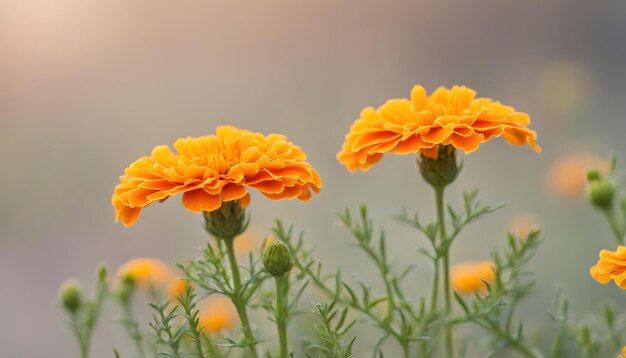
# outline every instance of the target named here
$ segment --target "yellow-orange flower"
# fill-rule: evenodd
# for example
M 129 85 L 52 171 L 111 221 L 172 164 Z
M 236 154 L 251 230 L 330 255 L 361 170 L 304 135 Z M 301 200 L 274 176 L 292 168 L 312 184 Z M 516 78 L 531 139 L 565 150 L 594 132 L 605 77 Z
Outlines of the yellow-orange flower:
M 176 277 L 175 272 L 166 264 L 158 259 L 148 258 L 135 258 L 125 263 L 119 267 L 116 276 L 120 278 L 131 276 L 135 284 L 143 289 L 147 289 L 151 287 L 164 291 L 172 297 L 176 297 L 176 294 L 182 294 L 186 286 L 187 282 Z
M 613 280 L 617 286 L 623 289 L 626 289 L 626 247 L 620 245 L 614 253 L 608 250 L 601 250 L 599 254 L 599 259 L 595 266 L 590 268 L 590 275 L 597 281 L 603 284 L 607 283 L 611 280 Z
M 288 141 L 285 136 L 278 134 L 263 135 L 229 126 L 221 126 L 216 129 L 216 134 L 194 138 L 190 137 L 178 139 L 173 146 L 177 153 L 173 152 L 167 145 L 156 146 L 149 157 L 145 156 L 132 163 L 125 171 L 114 191 L 112 201 L 116 214 L 116 221 L 121 220 L 126 227 L 134 224 L 143 208 L 156 201 L 161 201 L 182 192 L 182 205 L 191 212 L 212 211 L 218 209 L 223 201 L 241 200 L 244 207 L 249 201 L 248 187 L 255 188 L 270 199 L 286 199 L 297 198 L 304 201 L 311 198 L 311 191 L 318 193 L 322 184 L 318 173 L 305 161 L 306 156 L 300 148 Z
M 355 121 L 345 139 L 342 149 L 337 155 L 337 159 L 351 171 L 359 169 L 365 171 L 380 160 L 383 154 L 390 152 L 398 154 L 418 153 L 436 159 L 438 144 L 450 145 L 467 153 L 475 151 L 481 143 L 488 141 L 494 137 L 503 136 L 509 143 L 517 145 L 529 144 L 535 151 L 540 152 L 540 148 L 536 143 L 536 133 L 526 127 L 530 122 L 530 118 L 526 113 L 516 112 L 515 109 L 488 98 L 476 98 L 476 91 L 463 86 L 455 86 L 450 89 L 441 86 L 429 96 L 421 85 L 416 85 L 412 90 L 410 99 L 392 99 L 376 109 L 369 107 L 362 110 L 359 119 Z
M 567 199 L 575 199 L 581 197 L 587 182 L 586 172 L 590 169 L 598 169 L 601 173 L 606 174 L 609 172 L 609 163 L 593 154 L 585 152 L 573 153 L 555 160 L 550 167 L 546 180 L 546 185 L 549 192 L 559 197 Z
M 223 330 L 232 330 L 238 323 L 238 317 L 235 307 L 227 297 L 215 294 L 202 301 L 198 304 L 199 314 L 199 327 L 204 327 L 203 332 L 216 334 Z
M 451 269 L 451 284 L 454 290 L 460 293 L 465 294 L 472 293 L 478 290 L 482 290 L 486 289 L 484 281 L 490 283 L 494 281 L 495 277 L 494 266 L 493 262 L 488 261 L 482 262 L 471 262 L 464 262 L 454 265 Z
M 626 358 L 626 346 L 624 348 L 623 346 L 622 352 L 616 357 L 619 358 Z

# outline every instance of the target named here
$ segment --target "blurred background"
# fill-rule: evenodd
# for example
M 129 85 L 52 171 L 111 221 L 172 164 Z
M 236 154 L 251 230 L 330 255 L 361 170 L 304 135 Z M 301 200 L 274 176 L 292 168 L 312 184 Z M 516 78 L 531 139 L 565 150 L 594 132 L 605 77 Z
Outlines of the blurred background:
M 456 204 L 462 191 L 480 186 L 484 203 L 506 202 L 508 206 L 469 228 L 453 248 L 453 262 L 488 259 L 490 249 L 505 246 L 505 230 L 523 230 L 535 222 L 544 228 L 544 245 L 531 265 L 537 274 L 538 288 L 523 308 L 531 338 L 550 325 L 547 315 L 557 285 L 570 299 L 574 317 L 581 317 L 607 300 L 626 310 L 626 295 L 613 285 L 600 286 L 587 274 L 601 248 L 615 249 L 614 240 L 603 218 L 585 203 L 580 184 L 584 167 L 600 163 L 616 152 L 621 158 L 617 168 L 626 173 L 626 70 L 626 4 L 623 0 L 435 1 L 404 0 L 171 2 L 144 1 L 1 0 L 0 5 L 0 183 L 0 269 L 3 279 L 0 301 L 0 355 L 4 357 L 74 357 L 76 350 L 57 305 L 57 288 L 67 277 L 76 276 L 87 290 L 98 263 L 105 262 L 112 271 L 127 260 L 141 256 L 155 257 L 171 264 L 195 258 L 207 238 L 200 217 L 182 209 L 179 198 L 149 207 L 131 229 L 115 223 L 109 196 L 126 166 L 159 144 L 171 144 L 179 137 L 212 134 L 218 124 L 231 124 L 264 133 L 281 132 L 304 149 L 324 180 L 323 192 L 308 203 L 293 201 L 272 202 L 254 194 L 251 209 L 253 231 L 260 241 L 278 217 L 300 229 L 329 269 L 341 267 L 380 288 L 368 262 L 351 246 L 348 232 L 337 226 L 335 212 L 367 202 L 378 225 L 384 225 L 398 265 L 417 264 L 410 285 L 417 295 L 429 287 L 430 264 L 415 251 L 428 241 L 392 219 L 403 208 L 420 211 L 423 218 L 433 218 L 433 194 L 419 176 L 412 156 L 389 156 L 367 173 L 350 174 L 334 159 L 346 132 L 364 106 L 382 104 L 387 98 L 408 96 L 412 85 L 422 83 L 430 92 L 440 85 L 463 84 L 530 114 L 544 151 L 540 156 L 527 147 L 512 147 L 500 139 L 481 146 L 479 151 L 463 158 L 466 167 L 447 195 Z M 114 322 L 113 309 L 108 309 L 96 334 L 93 357 L 111 357 L 111 348 L 127 345 Z M 357 356 L 364 356 L 371 347 L 366 339 L 357 340 Z M 267 327 L 266 315 L 258 314 L 256 322 Z

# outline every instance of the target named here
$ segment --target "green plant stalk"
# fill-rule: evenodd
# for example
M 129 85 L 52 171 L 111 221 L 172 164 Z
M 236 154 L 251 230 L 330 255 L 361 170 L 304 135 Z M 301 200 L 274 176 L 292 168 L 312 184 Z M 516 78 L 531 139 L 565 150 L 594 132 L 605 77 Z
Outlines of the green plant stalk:
M 436 256 L 433 260 L 434 268 L 433 278 L 433 282 L 431 296 L 431 309 L 430 307 L 431 312 L 435 312 L 438 308 L 439 281 L 440 272 L 440 264 L 438 254 L 438 250 L 435 246 Z
M 279 276 L 275 276 L 276 288 L 276 321 L 278 332 L 280 347 L 280 358 L 288 358 L 288 354 L 287 325 L 287 316 L 288 304 L 287 300 L 288 288 L 288 275 L 286 274 Z
M 81 358 L 88 358 L 89 354 L 90 340 L 90 331 L 88 327 L 83 331 L 79 326 L 79 320 L 77 315 L 74 311 L 70 316 L 70 320 L 71 326 L 76 337 L 78 342 L 80 355 Z
M 605 215 L 609 223 L 613 233 L 619 245 L 624 245 L 624 239 L 626 229 L 620 226 L 620 225 L 615 217 L 614 212 L 612 209 L 604 209 L 606 210 L 602 210 L 602 211 Z
M 445 307 L 446 318 L 450 316 L 452 309 L 451 301 L 450 270 L 449 251 L 451 246 L 447 236 L 444 211 L 444 194 L 445 186 L 434 186 L 435 193 L 437 214 L 437 218 L 439 226 L 440 236 L 440 243 L 442 251 L 443 265 L 443 288 Z M 447 357 L 453 357 L 453 342 L 452 325 L 446 324 L 444 328 L 444 343 Z
M 242 284 L 234 248 L 234 238 L 224 239 L 233 277 L 235 293 L 234 297 L 232 297 L 233 304 L 235 305 L 237 311 L 241 322 L 245 337 L 248 342 L 251 357 L 258 358 L 258 356 L 255 345 L 255 340 L 254 336 L 247 313 L 246 302 L 242 302 L 241 297 L 241 293 Z
M 137 322 L 133 318 L 131 307 L 131 300 L 122 300 L 121 302 L 123 318 L 122 316 L 122 323 L 125 327 L 132 339 L 134 343 L 139 357 L 145 357 L 145 353 L 143 347 L 141 333 L 138 328 Z

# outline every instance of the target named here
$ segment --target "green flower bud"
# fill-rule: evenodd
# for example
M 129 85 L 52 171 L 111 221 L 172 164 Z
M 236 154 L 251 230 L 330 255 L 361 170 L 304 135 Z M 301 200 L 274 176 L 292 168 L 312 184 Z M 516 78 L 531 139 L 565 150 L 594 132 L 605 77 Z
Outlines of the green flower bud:
M 130 273 L 122 278 L 119 284 L 117 295 L 120 301 L 125 302 L 131 299 L 135 289 L 135 279 Z
M 279 240 L 275 240 L 273 237 L 269 236 L 266 240 L 264 247 L 263 262 L 265 268 L 272 276 L 281 276 L 289 272 L 293 266 L 293 259 L 286 244 Z
M 588 182 L 599 180 L 603 177 L 602 176 L 599 170 L 595 169 L 592 169 L 587 172 L 587 178 Z
M 239 200 L 232 200 L 234 201 L 223 202 L 219 209 L 209 212 L 202 212 L 205 220 L 205 228 L 208 233 L 218 239 L 233 239 L 243 233 L 247 228 L 249 221 L 244 209 L 241 205 Z
M 592 204 L 598 208 L 607 210 L 611 208 L 612 206 L 616 191 L 615 184 L 609 179 L 602 179 L 594 180 L 590 181 L 588 187 L 588 193 L 589 199 Z
M 105 264 L 100 264 L 97 269 L 97 274 L 98 280 L 102 282 L 106 282 L 108 273 L 106 266 L 103 265 Z
M 74 313 L 79 309 L 82 303 L 82 299 L 80 291 L 77 284 L 76 280 L 72 279 L 69 279 L 62 284 L 59 295 L 62 304 L 69 312 Z
M 454 147 L 450 145 L 439 145 L 436 159 L 421 154 L 418 164 L 423 178 L 433 187 L 445 187 L 454 181 L 460 171 L 461 167 L 457 166 L 456 157 L 456 151 Z

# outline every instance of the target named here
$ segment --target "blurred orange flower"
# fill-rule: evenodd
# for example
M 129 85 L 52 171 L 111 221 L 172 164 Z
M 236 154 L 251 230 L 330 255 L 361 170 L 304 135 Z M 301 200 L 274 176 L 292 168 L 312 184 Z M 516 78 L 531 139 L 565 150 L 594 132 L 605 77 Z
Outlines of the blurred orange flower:
M 462 294 L 467 294 L 472 293 L 478 290 L 482 290 L 486 289 L 484 281 L 491 283 L 495 278 L 494 266 L 493 262 L 487 261 L 481 262 L 469 261 L 454 265 L 451 269 L 451 284 L 454 290 Z
M 530 122 L 530 118 L 526 113 L 516 112 L 515 109 L 488 98 L 475 98 L 477 92 L 464 86 L 455 86 L 451 88 L 440 87 L 429 96 L 421 85 L 416 85 L 412 90 L 410 99 L 392 99 L 376 109 L 369 107 L 362 110 L 359 119 L 354 122 L 337 157 L 338 161 L 346 166 L 349 171 L 360 169 L 365 171 L 380 160 L 383 154 L 390 152 L 398 154 L 418 153 L 436 159 L 438 144 L 451 145 L 468 153 L 475 151 L 481 143 L 489 141 L 493 137 L 503 136 L 509 143 L 517 145 L 529 144 L 537 153 L 542 149 L 536 144 L 536 133 L 526 127 Z
M 599 254 L 599 259 L 595 266 L 590 268 L 590 275 L 597 281 L 603 284 L 607 283 L 611 280 L 613 280 L 617 286 L 623 289 L 626 289 L 626 247 L 620 245 L 614 253 L 608 250 L 601 250 Z
M 305 161 L 306 156 L 300 148 L 288 141 L 285 136 L 277 134 L 264 135 L 228 126 L 219 126 L 215 135 L 193 138 L 189 137 L 179 139 L 174 143 L 175 153 L 166 145 L 156 146 L 149 157 L 143 156 L 129 166 L 115 188 L 112 201 L 116 214 L 116 221 L 121 220 L 126 227 L 134 224 L 143 208 L 156 201 L 161 201 L 182 192 L 182 205 L 191 212 L 211 211 L 218 209 L 223 201 L 240 200 L 245 207 L 249 201 L 248 187 L 255 188 L 270 199 L 297 198 L 304 201 L 311 199 L 311 190 L 318 194 L 322 184 L 319 174 Z
M 616 357 L 619 358 L 626 358 L 626 345 L 622 350 L 622 352 Z
M 585 152 L 580 152 L 567 155 L 557 159 L 551 165 L 546 180 L 547 189 L 552 193 L 559 197 L 567 199 L 575 199 L 581 197 L 587 182 L 586 175 L 587 170 L 592 169 L 598 169 L 602 174 L 607 174 L 609 170 L 609 163 L 601 158 L 593 154 Z
M 176 277 L 175 272 L 166 264 L 158 259 L 148 258 L 135 258 L 125 263 L 119 267 L 116 276 L 120 278 L 131 276 L 136 285 L 144 289 L 152 287 L 165 292 L 171 297 L 176 297 L 176 294 L 182 294 L 188 282 Z
M 227 297 L 221 295 L 213 294 L 198 304 L 199 314 L 199 327 L 204 327 L 203 332 L 216 334 L 223 330 L 232 330 L 238 323 L 238 317 L 235 307 Z

